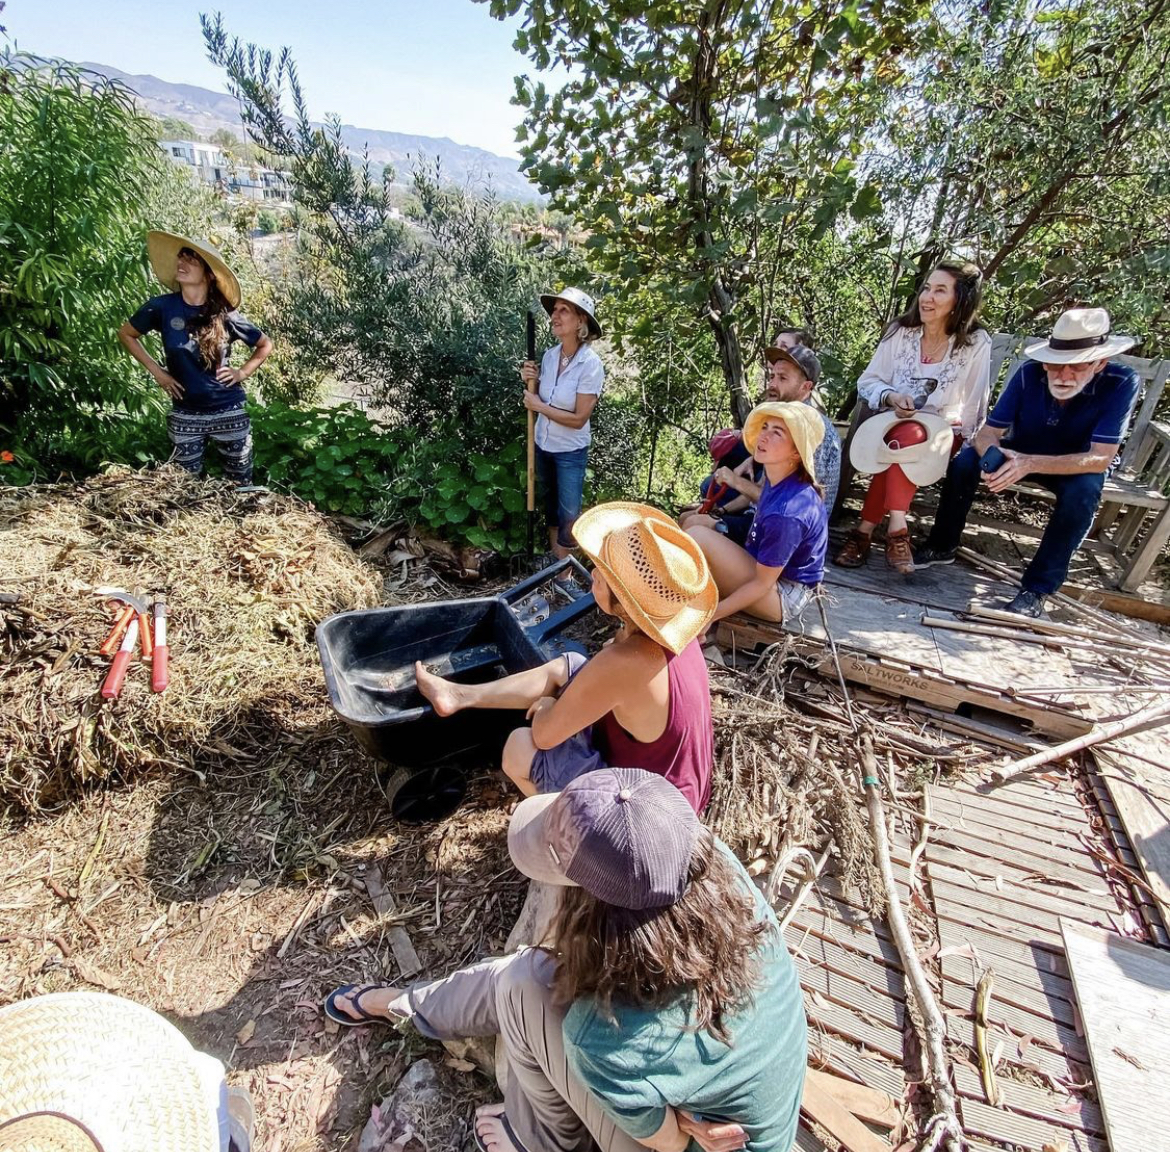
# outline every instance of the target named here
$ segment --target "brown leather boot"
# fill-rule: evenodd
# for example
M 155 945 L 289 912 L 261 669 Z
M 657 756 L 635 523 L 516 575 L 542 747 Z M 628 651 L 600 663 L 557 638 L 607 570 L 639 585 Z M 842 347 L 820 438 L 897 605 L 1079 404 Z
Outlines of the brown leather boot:
M 849 568 L 858 568 L 864 566 L 868 558 L 872 542 L 872 536 L 855 529 L 848 534 L 841 549 L 834 559 L 834 563 L 839 566 Z
M 887 533 L 885 554 L 887 565 L 896 572 L 904 576 L 912 575 L 915 571 L 909 532 L 907 528 L 900 531 Z

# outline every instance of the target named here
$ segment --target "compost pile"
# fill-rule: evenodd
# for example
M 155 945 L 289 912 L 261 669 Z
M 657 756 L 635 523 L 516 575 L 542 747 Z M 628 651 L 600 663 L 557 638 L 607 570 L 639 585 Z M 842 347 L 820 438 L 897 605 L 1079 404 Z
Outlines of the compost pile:
M 320 670 L 312 633 L 317 622 L 335 611 L 372 606 L 381 600 L 381 578 L 356 557 L 329 521 L 296 499 L 263 492 L 239 493 L 230 486 L 166 468 L 147 472 L 111 472 L 82 483 L 6 490 L 0 497 L 0 590 L 19 593 L 20 603 L 0 606 L 0 815 L 30 814 L 61 804 L 89 785 L 115 775 L 125 779 L 150 771 L 203 773 L 238 759 L 253 768 L 284 755 L 291 718 L 322 707 Z M 92 590 L 107 584 L 146 596 L 165 591 L 169 609 L 170 683 L 164 694 L 151 693 L 149 667 L 134 661 L 119 698 L 106 703 L 98 693 L 110 661 L 97 653 L 113 619 L 108 604 Z

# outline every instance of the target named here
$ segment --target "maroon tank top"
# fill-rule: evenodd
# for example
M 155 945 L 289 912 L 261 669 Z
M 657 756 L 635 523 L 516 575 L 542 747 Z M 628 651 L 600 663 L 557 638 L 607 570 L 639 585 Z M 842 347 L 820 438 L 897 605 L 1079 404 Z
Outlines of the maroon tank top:
M 662 734 L 653 742 L 642 742 L 629 735 L 611 711 L 594 724 L 591 736 L 594 745 L 608 766 L 639 768 L 662 775 L 680 790 L 697 813 L 701 813 L 709 801 L 714 758 L 714 746 L 708 670 L 698 641 L 692 641 L 678 656 L 666 651 L 669 691 L 668 719 Z

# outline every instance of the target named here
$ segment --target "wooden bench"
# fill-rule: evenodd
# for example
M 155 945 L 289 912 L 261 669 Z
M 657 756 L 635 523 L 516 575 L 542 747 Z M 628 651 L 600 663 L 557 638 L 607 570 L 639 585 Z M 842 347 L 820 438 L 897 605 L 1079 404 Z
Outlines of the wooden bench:
M 1089 535 L 1088 546 L 1111 555 L 1122 570 L 1118 585 L 1126 593 L 1135 590 L 1147 576 L 1170 537 L 1170 426 L 1153 418 L 1170 374 L 1170 360 L 1154 360 L 1120 355 L 1112 359 L 1133 367 L 1142 381 L 1144 394 L 1122 451 L 1120 464 L 1104 485 L 1101 507 Z M 997 332 L 993 337 L 991 360 L 992 394 L 996 396 L 1023 360 L 1022 347 L 1037 338 Z M 875 413 L 860 399 L 844 437 L 845 445 L 840 488 L 835 512 L 839 511 L 855 472 L 848 465 L 848 445 L 859 424 Z M 1025 480 L 1009 490 L 1052 501 L 1055 497 L 1040 485 Z M 1021 534 L 1039 536 L 1040 531 L 1021 526 Z M 981 517 L 974 511 L 970 521 L 978 523 Z

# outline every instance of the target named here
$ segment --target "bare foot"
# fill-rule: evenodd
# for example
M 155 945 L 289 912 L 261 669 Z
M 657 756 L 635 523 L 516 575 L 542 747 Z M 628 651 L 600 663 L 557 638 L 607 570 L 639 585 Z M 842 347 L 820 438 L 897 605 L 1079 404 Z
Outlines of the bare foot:
M 404 989 L 388 986 L 363 990 L 361 985 L 348 994 L 337 997 L 333 1003 L 338 1010 L 356 1020 L 365 1020 L 363 1013 L 386 1018 L 388 1020 L 395 1019 L 388 1011 L 389 1005 L 403 993 Z
M 485 1147 L 491 1152 L 526 1152 L 514 1140 L 504 1119 L 504 1103 L 480 1106 L 476 1111 L 475 1128 Z
M 415 666 L 416 681 L 420 692 L 432 705 L 436 714 L 441 717 L 449 716 L 465 706 L 461 686 L 429 672 L 421 661 L 416 661 Z

